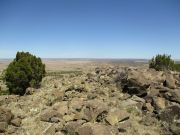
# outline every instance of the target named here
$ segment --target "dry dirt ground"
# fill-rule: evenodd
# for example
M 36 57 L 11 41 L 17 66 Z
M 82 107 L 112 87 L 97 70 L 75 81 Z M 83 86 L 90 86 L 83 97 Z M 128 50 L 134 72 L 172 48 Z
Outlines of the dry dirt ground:
M 142 61 L 126 60 L 87 60 L 81 59 L 71 60 L 47 59 L 42 61 L 46 64 L 47 75 L 42 82 L 40 89 L 27 88 L 27 94 L 23 96 L 13 95 L 0 95 L 0 134 L 12 135 L 179 135 L 180 131 L 180 77 L 179 73 L 173 72 L 159 72 L 152 69 L 148 69 L 148 64 Z M 9 61 L 0 61 L 0 67 L 1 71 L 7 67 Z M 1 79 L 1 91 L 7 90 L 7 89 Z

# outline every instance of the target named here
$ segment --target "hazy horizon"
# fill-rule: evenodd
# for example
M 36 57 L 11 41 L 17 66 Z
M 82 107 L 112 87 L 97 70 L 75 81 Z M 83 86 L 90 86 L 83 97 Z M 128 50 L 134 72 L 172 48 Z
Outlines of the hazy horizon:
M 97 0 L 59 0 L 33 0 L 29 1 L 19 0 L 0 0 L 0 58 L 14 58 L 17 51 L 27 51 L 42 58 L 77 58 L 116 59 L 149 59 L 158 54 L 170 54 L 173 59 L 180 59 L 180 7 L 180 0 Z

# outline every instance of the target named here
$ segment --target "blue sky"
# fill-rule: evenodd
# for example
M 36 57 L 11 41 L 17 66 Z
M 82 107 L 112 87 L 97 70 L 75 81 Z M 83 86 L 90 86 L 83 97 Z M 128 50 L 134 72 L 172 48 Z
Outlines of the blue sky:
M 180 59 L 180 0 L 0 0 L 0 58 L 14 58 L 17 51 L 27 51 L 44 58 L 149 58 L 158 53 L 162 53 L 171 54 L 173 58 Z

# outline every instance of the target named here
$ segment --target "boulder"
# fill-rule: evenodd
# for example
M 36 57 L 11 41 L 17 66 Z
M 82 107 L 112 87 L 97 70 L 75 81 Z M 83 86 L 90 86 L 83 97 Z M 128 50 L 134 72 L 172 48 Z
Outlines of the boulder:
M 65 134 L 61 132 L 57 132 L 53 135 L 65 135 Z
M 176 81 L 173 76 L 173 75 L 169 73 L 170 74 L 166 74 L 166 80 L 164 82 L 164 86 L 170 88 L 171 89 L 175 89 L 176 87 Z
M 95 69 L 95 73 L 98 74 L 102 74 L 103 70 L 101 68 L 98 67 Z
M 164 122 L 166 133 L 168 130 L 169 134 L 178 135 L 179 135 L 180 131 L 179 128 L 180 130 L 179 126 L 180 122 L 180 106 L 178 105 L 174 105 L 170 106 L 163 110 L 159 115 L 159 119 Z
M 161 86 L 157 86 L 156 89 L 159 89 L 159 94 L 162 95 L 162 94 L 172 90 L 173 89 L 171 89 L 167 87 Z
M 148 103 L 153 104 L 153 97 L 149 95 L 144 98 L 147 104 Z
M 94 72 L 89 72 L 91 73 L 87 73 L 86 75 L 88 79 L 94 79 L 92 78 L 96 77 L 96 73 Z
M 134 70 L 129 70 L 128 72 L 128 76 L 126 82 L 125 79 L 121 85 L 123 89 L 123 92 L 128 93 L 131 95 L 136 95 L 142 97 L 146 96 L 147 95 L 147 91 L 145 91 L 149 88 L 150 84 L 150 81 L 143 76 L 143 75 L 140 71 Z
M 123 90 L 123 92 L 128 93 L 131 95 L 135 95 L 141 97 L 145 97 L 147 94 L 147 89 L 149 89 L 151 85 L 161 85 L 161 83 L 163 83 L 165 79 L 165 76 L 163 72 L 159 72 L 152 69 L 135 69 L 131 68 L 127 70 L 127 76 L 125 75 L 123 75 L 122 79 L 118 80 L 121 81 L 121 86 Z
M 60 102 L 64 99 L 64 95 L 65 95 L 64 91 L 57 89 L 52 90 L 49 94 L 48 92 L 45 97 L 47 100 L 46 106 L 47 104 L 47 106 L 51 106 L 55 104 L 56 102 Z
M 75 97 L 78 97 L 81 93 L 78 92 L 74 90 L 70 91 L 67 91 L 65 94 L 64 100 L 67 101 L 71 100 Z
M 150 104 L 152 103 L 145 103 L 142 109 L 144 110 L 142 111 L 149 111 L 151 114 L 154 110 L 154 107 Z
M 52 122 L 54 122 L 54 118 L 60 118 L 63 116 L 55 110 L 51 109 L 49 109 L 45 110 L 45 111 L 41 113 L 40 117 L 41 121 L 48 122 L 54 123 Z
M 145 100 L 144 99 L 139 97 L 135 95 L 133 95 L 131 99 L 137 102 L 145 103 Z
M 150 85 L 150 81 L 145 74 L 145 72 L 146 72 L 147 75 L 147 71 L 144 71 L 136 70 L 137 69 L 133 70 L 135 69 L 130 69 L 128 72 L 128 78 L 127 79 L 135 83 L 136 85 L 141 86 L 141 87 Z
M 95 93 L 88 93 L 87 96 L 88 100 L 91 100 L 97 98 L 97 94 Z
M 152 126 L 156 124 L 157 124 L 158 120 L 154 117 L 152 116 L 154 115 L 148 114 L 144 115 L 146 116 L 142 116 L 141 121 L 140 119 L 139 123 L 144 125 L 147 126 Z
M 114 135 L 112 131 L 111 132 L 110 128 L 102 124 L 100 124 L 94 123 L 96 124 L 90 123 L 86 123 L 80 127 L 76 130 L 77 135 Z
M 0 133 L 2 133 L 6 132 L 6 130 L 8 126 L 7 122 L 0 122 Z
M 54 84 L 54 88 L 58 90 L 61 90 L 62 88 L 62 82 L 59 82 L 59 80 L 55 80 Z M 63 76 L 64 75 L 60 76 L 63 77 Z
M 138 106 L 139 104 L 139 102 L 135 101 L 131 99 L 126 99 L 128 100 L 124 100 L 120 102 L 119 106 L 122 108 L 126 109 L 130 107 Z M 140 103 L 140 104 L 141 104 L 142 103 Z
M 160 120 L 169 123 L 167 124 L 172 124 L 172 123 L 180 121 L 180 106 L 176 105 L 175 105 L 168 107 L 162 111 L 159 115 Z
M 165 98 L 170 101 L 179 103 L 180 105 L 180 89 L 176 89 L 174 90 L 170 90 L 167 92 L 163 94 L 164 98 Z
M 70 101 L 69 105 L 69 109 L 73 111 L 80 111 L 82 109 L 83 105 L 84 104 L 83 99 L 79 98 L 74 98 Z
M 175 124 L 173 124 L 170 126 L 170 130 L 173 134 L 174 135 L 180 135 L 180 126 Z
M 65 126 L 65 128 L 68 134 L 72 135 L 76 135 L 75 131 L 76 131 L 77 128 L 81 126 L 84 122 L 85 121 L 80 120 L 82 121 L 76 121 L 68 122 Z
M 105 84 L 109 84 L 113 82 L 111 77 L 110 77 L 106 75 L 102 75 L 98 78 L 101 79 L 98 81 Z
M 145 70 L 143 72 L 143 76 L 147 79 L 154 83 L 159 84 L 163 83 L 166 77 L 163 71 L 157 71 L 154 69 L 150 69 L 152 68 Z
M 11 112 L 11 110 L 3 108 L 0 108 L 0 122 L 7 122 L 9 124 L 11 120 L 14 116 Z
M 75 114 L 71 113 L 73 114 L 65 115 L 64 114 L 63 119 L 66 123 L 67 122 L 75 120 Z
M 56 123 L 60 122 L 60 119 L 57 117 L 52 117 L 50 121 L 52 123 Z
M 123 92 L 126 93 L 130 94 L 131 95 L 136 95 L 140 97 L 145 97 L 147 95 L 147 91 L 145 90 L 149 87 L 147 86 L 143 87 L 139 86 L 134 82 L 136 81 L 130 80 L 129 80 L 127 84 L 123 89 Z
M 165 109 L 166 105 L 166 100 L 164 98 L 158 97 L 154 97 L 153 100 L 154 106 L 157 111 L 160 110 Z
M 21 129 L 19 127 L 11 126 L 13 125 L 8 125 L 8 127 L 6 131 L 7 134 L 10 135 L 11 134 L 15 134 L 16 133 L 18 129 Z
M 160 90 L 159 89 L 152 87 L 154 88 L 150 88 L 148 92 L 148 95 L 152 97 L 157 96 L 159 96 Z
M 132 128 L 132 124 L 130 120 L 129 121 L 121 122 L 117 124 L 117 125 L 119 132 L 122 132 L 123 133 L 127 131 Z
M 54 102 L 59 102 L 63 100 L 64 96 L 64 91 L 58 90 L 57 89 L 52 92 L 52 96 L 54 97 L 54 101 L 52 102 L 56 103 Z
M 71 91 L 75 91 L 81 93 L 82 92 L 86 92 L 86 90 L 84 86 L 82 85 L 80 84 L 82 83 L 79 83 L 75 84 L 77 83 L 74 84 L 69 86 L 65 91 L 66 92 Z
M 55 135 L 56 131 L 56 126 L 53 124 L 49 125 L 43 132 L 42 135 Z
M 53 105 L 52 108 L 57 111 L 57 112 L 63 116 L 67 114 L 69 110 L 68 107 L 68 102 L 66 101 L 60 101 L 62 102 L 58 102 Z
M 93 100 L 89 101 L 86 103 L 84 109 L 83 107 L 81 114 L 82 112 L 82 116 L 83 118 L 81 119 L 84 119 L 88 121 L 95 122 L 97 120 L 98 116 L 103 115 L 103 114 L 108 112 L 108 106 L 103 103 L 102 101 L 98 100 Z
M 122 84 L 122 88 L 124 93 L 127 93 L 131 95 L 136 95 L 142 97 L 147 95 L 146 89 L 149 87 L 147 85 L 143 85 L 143 86 L 137 82 L 137 80 L 130 78 L 132 79 L 128 79 L 126 83 Z
M 94 135 L 93 132 L 93 130 L 90 124 L 88 125 L 89 124 L 84 124 L 84 125 L 80 127 L 76 130 L 76 134 L 79 135 Z
M 20 118 L 16 118 L 12 120 L 11 119 L 11 123 L 13 126 L 20 127 L 21 123 L 22 120 Z
M 25 95 L 33 95 L 33 94 L 35 91 L 35 89 L 30 87 L 29 86 L 26 90 Z
M 109 124 L 113 126 L 117 124 L 118 122 L 122 122 L 123 121 L 129 119 L 129 113 L 128 112 L 124 110 L 121 110 L 114 108 L 110 110 L 106 118 L 106 120 Z
M 18 102 L 18 101 L 20 97 L 21 96 L 15 95 L 1 95 L 0 98 L 0 106 L 4 104 L 8 105 L 10 103 L 15 102 L 13 103 L 17 102 Z

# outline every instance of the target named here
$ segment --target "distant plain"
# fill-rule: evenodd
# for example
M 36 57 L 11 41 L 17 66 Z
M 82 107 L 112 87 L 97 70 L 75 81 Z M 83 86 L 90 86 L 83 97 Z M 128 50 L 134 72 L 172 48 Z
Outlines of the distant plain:
M 46 65 L 46 70 L 49 71 L 53 71 L 68 70 L 66 71 L 75 70 L 84 70 L 89 69 L 94 67 L 103 66 L 107 66 L 105 65 L 112 66 L 125 66 L 129 67 L 130 66 L 134 67 L 141 66 L 146 67 L 148 64 L 148 60 L 144 59 L 89 59 L 83 58 L 65 59 L 60 59 L 56 58 L 58 59 L 43 59 L 43 63 Z M 13 59 L 0 59 L 0 70 L 4 70 L 9 64 L 12 60 Z

